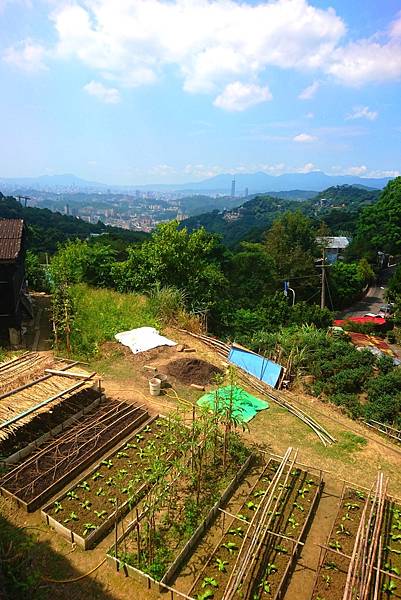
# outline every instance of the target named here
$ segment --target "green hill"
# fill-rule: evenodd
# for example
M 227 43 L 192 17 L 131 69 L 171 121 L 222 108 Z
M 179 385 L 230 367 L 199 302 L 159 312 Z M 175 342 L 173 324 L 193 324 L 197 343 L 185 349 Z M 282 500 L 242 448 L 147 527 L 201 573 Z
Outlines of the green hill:
M 202 226 L 209 232 L 221 234 L 224 245 L 234 247 L 243 240 L 259 241 L 263 234 L 280 214 L 287 211 L 300 210 L 317 221 L 325 221 L 330 228 L 333 234 L 354 234 L 358 213 L 364 207 L 377 201 L 381 191 L 347 185 L 328 188 L 311 199 L 303 201 L 286 199 L 264 195 L 258 195 L 235 209 L 219 211 L 217 210 L 188 218 L 181 223 L 191 231 Z

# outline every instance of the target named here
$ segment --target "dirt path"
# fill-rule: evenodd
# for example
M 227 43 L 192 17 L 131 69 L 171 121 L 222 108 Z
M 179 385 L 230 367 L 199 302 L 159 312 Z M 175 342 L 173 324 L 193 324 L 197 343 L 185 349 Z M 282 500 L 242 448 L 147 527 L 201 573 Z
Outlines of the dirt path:
M 329 479 L 326 483 L 314 518 L 311 527 L 307 536 L 305 545 L 302 550 L 285 595 L 283 600 L 310 600 L 313 589 L 320 556 L 320 549 L 319 544 L 325 545 L 329 534 L 333 525 L 339 506 L 342 486 L 337 480 Z

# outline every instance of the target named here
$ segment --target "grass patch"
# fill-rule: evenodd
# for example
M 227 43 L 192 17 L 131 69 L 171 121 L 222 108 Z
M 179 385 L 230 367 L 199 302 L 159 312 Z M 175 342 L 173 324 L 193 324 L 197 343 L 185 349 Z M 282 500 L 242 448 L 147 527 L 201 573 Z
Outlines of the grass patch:
M 316 451 L 320 454 L 326 457 L 340 460 L 343 462 L 352 462 L 352 455 L 363 448 L 367 445 L 367 441 L 364 437 L 357 435 L 350 431 L 340 431 L 337 436 L 337 441 L 333 446 L 323 447 L 320 443 L 316 443 Z
M 92 288 L 84 284 L 75 284 L 71 289 L 74 306 L 74 315 L 73 330 L 71 338 L 71 343 L 73 355 L 78 358 L 91 358 L 97 354 L 100 346 L 104 341 L 113 340 L 116 333 L 144 326 L 158 327 L 157 320 L 147 298 L 139 294 L 123 294 L 107 289 Z

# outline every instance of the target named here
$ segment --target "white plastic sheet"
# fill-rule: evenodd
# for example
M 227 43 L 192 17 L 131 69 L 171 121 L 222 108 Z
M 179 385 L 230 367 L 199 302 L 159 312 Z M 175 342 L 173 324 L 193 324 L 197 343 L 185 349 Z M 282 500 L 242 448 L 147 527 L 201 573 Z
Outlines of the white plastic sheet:
M 116 340 L 130 348 L 134 354 L 142 352 L 161 346 L 175 346 L 177 343 L 165 337 L 160 335 L 156 329 L 151 327 L 142 327 L 119 333 L 114 336 Z

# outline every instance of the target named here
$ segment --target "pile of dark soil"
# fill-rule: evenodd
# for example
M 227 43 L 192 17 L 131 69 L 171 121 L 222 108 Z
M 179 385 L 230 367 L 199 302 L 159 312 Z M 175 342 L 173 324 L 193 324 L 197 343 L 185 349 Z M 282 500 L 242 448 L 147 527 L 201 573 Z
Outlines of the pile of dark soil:
M 182 383 L 189 384 L 193 383 L 200 385 L 205 385 L 212 382 L 215 375 L 223 373 L 220 369 L 214 365 L 204 360 L 192 358 L 181 358 L 168 363 L 166 369 L 168 374 L 174 377 Z

